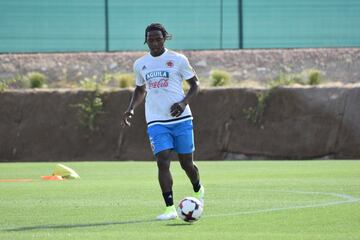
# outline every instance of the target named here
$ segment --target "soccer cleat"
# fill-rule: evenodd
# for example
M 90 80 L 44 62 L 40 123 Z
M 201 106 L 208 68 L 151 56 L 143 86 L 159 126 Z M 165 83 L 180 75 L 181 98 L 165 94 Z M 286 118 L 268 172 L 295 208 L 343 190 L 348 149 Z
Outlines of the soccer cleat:
M 166 207 L 165 212 L 162 214 L 156 217 L 157 220 L 172 220 L 177 218 L 178 217 L 176 209 L 174 205 Z
M 200 200 L 201 204 L 204 205 L 204 200 L 205 190 L 202 184 L 201 187 L 198 192 L 194 192 L 193 196 L 199 200 Z

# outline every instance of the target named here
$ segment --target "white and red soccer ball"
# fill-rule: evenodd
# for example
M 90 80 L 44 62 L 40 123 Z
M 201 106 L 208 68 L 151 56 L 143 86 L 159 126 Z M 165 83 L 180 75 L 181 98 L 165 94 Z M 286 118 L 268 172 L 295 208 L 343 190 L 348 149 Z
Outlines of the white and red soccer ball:
M 197 199 L 193 197 L 187 197 L 183 199 L 182 199 L 179 204 L 177 208 L 177 212 L 179 217 L 183 220 L 187 222 L 193 222 L 199 220 L 201 216 L 203 211 L 203 207 L 200 201 Z

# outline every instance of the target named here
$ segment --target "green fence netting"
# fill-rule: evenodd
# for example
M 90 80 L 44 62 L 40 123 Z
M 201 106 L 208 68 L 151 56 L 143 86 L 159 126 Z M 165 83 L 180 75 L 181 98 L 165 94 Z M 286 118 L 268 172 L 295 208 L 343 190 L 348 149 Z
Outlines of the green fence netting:
M 63 0 L 59 1 L 41 0 L 0 0 L 0 52 L 59 52 L 144 50 L 144 30 L 147 25 L 153 22 L 161 22 L 173 36 L 173 40 L 168 42 L 168 47 L 174 49 L 198 50 L 207 49 L 269 48 L 333 47 L 360 47 L 360 0 L 304 0 L 300 1 L 290 0 L 190 0 L 174 1 L 152 0 Z

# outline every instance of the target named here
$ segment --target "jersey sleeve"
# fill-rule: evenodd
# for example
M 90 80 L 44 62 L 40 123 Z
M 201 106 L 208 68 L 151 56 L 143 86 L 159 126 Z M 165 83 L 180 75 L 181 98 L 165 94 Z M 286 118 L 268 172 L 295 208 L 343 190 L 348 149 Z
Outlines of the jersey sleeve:
M 183 80 L 187 80 L 190 79 L 195 76 L 195 72 L 191 65 L 190 64 L 186 56 L 182 55 L 179 56 L 181 56 L 181 60 L 180 73 L 182 76 Z
M 145 84 L 145 80 L 144 80 L 138 67 L 138 65 L 136 61 L 133 66 L 133 70 L 135 75 L 135 84 L 138 86 L 143 86 Z

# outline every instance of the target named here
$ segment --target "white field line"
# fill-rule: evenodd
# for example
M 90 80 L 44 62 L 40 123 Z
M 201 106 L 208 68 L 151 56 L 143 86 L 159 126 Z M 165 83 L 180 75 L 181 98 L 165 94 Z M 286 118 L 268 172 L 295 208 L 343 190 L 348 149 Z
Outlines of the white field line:
M 292 193 L 297 194 L 320 195 L 335 196 L 333 197 L 341 198 L 342 200 L 327 202 L 310 204 L 304 205 L 273 208 L 262 209 L 249 211 L 243 211 L 230 213 L 216 214 L 206 215 L 204 216 L 205 218 L 214 217 L 235 216 L 242 215 L 249 215 L 253 214 L 264 213 L 280 211 L 288 210 L 301 209 L 309 208 L 324 207 L 330 206 L 337 205 L 352 203 L 360 201 L 360 199 L 352 196 L 351 195 L 335 193 L 321 192 L 317 192 L 297 191 L 275 190 L 264 190 L 266 191 L 277 192 Z
M 305 205 L 284 207 L 282 208 L 272 208 L 255 210 L 251 211 L 247 211 L 219 214 L 206 215 L 202 218 L 221 217 L 247 215 L 262 213 L 281 211 L 288 210 L 300 209 L 309 208 L 324 207 L 328 206 L 344 204 L 353 203 L 360 201 L 360 199 L 349 195 L 336 193 L 320 192 L 294 191 L 278 190 L 262 190 L 269 192 L 279 192 L 299 194 L 318 195 L 323 195 L 330 196 L 343 199 L 339 201 L 335 201 L 320 203 Z M 145 224 L 158 222 L 158 220 L 152 219 L 140 219 L 138 220 L 134 220 L 114 222 L 96 223 L 68 225 L 56 225 L 34 226 L 28 226 L 24 227 L 16 228 L 5 229 L 5 231 L 25 231 L 37 229 L 56 229 L 76 227 L 82 228 L 86 227 L 103 226 L 109 225 L 132 224 Z M 254 190 L 242 190 L 245 191 L 256 191 Z

